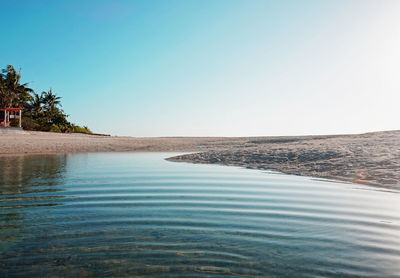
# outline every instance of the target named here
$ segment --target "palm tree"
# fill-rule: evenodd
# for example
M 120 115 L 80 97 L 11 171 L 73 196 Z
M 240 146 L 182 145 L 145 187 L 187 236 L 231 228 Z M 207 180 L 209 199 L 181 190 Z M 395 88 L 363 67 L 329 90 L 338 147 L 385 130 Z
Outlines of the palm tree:
M 6 101 L 6 95 L 7 97 L 6 89 L 5 85 L 4 76 L 2 72 L 0 72 L 0 107 L 5 107 Z
M 33 115 L 33 116 L 38 117 L 42 112 L 43 114 L 44 109 L 43 104 L 43 92 L 42 95 L 41 95 L 34 93 L 33 97 L 30 103 L 30 109 Z
M 8 89 L 7 84 L 6 75 L 2 73 L 6 70 L 2 70 L 2 71 L 0 74 L 0 106 L 1 108 L 5 107 L 9 107 L 11 102 L 12 102 L 13 97 L 9 90 Z
M 61 97 L 59 97 L 55 94 L 53 93 L 51 87 L 48 92 L 43 91 L 41 97 L 46 110 L 50 111 L 55 109 L 58 105 L 61 106 L 62 106 L 60 101 Z
M 1 74 L 0 95 L 0 102 L 3 107 L 10 107 L 14 106 L 17 107 L 26 106 L 28 101 L 32 100 L 32 93 L 34 92 L 31 88 L 27 87 L 28 83 L 20 84 L 21 74 L 20 70 L 16 71 L 12 65 L 8 65 L 7 69 L 3 69 Z

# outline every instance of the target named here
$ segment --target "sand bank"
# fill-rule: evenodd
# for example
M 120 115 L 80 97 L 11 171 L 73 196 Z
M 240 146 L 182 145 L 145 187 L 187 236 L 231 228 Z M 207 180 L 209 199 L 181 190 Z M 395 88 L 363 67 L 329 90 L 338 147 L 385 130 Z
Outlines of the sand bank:
M 27 154 L 73 153 L 92 152 L 132 151 L 197 152 L 192 154 L 173 157 L 168 160 L 197 163 L 207 163 L 239 166 L 257 169 L 270 169 L 291 174 L 328 178 L 400 189 L 400 131 L 389 131 L 354 135 L 316 136 L 284 137 L 166 137 L 154 138 L 110 137 L 79 134 L 66 134 L 35 132 L 21 132 L 17 134 L 0 133 L 0 156 Z

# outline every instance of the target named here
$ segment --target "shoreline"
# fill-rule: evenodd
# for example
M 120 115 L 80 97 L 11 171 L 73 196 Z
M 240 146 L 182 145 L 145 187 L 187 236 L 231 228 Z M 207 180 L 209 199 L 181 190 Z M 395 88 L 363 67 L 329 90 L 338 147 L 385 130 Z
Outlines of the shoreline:
M 6 133 L 0 133 L 0 157 L 6 157 L 24 155 L 35 155 L 70 154 L 100 152 L 185 152 L 190 154 L 179 155 L 167 158 L 168 161 L 238 166 L 252 169 L 277 171 L 282 173 L 370 185 L 388 189 L 400 189 L 400 130 L 350 135 L 250 137 L 152 137 L 146 138 L 103 136 L 80 134 L 67 134 L 24 131 L 18 134 Z

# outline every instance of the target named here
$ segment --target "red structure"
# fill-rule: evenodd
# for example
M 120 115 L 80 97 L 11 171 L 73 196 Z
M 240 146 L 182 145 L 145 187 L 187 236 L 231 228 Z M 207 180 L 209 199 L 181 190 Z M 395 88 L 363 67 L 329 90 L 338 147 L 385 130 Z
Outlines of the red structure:
M 11 122 L 14 122 L 17 118 L 19 121 L 18 126 L 21 127 L 22 121 L 22 112 L 23 108 L 0 108 L 0 127 L 11 127 Z

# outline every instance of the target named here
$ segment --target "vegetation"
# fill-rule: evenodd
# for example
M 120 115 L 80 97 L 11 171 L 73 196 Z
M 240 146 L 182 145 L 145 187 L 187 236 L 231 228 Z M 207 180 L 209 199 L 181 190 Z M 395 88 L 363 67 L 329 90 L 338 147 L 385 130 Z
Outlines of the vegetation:
M 2 70 L 0 74 L 0 108 L 7 108 L 11 107 L 24 108 L 22 118 L 22 125 L 24 129 L 29 130 L 59 132 L 68 133 L 66 132 L 83 133 L 91 133 L 87 126 L 81 127 L 70 123 L 67 119 L 68 115 L 61 109 L 61 97 L 57 96 L 51 89 L 38 94 L 32 89 L 28 87 L 28 83 L 21 84 L 21 72 L 16 70 L 12 65 L 8 65 L 7 68 Z M 17 126 L 18 122 L 13 121 L 10 125 Z

